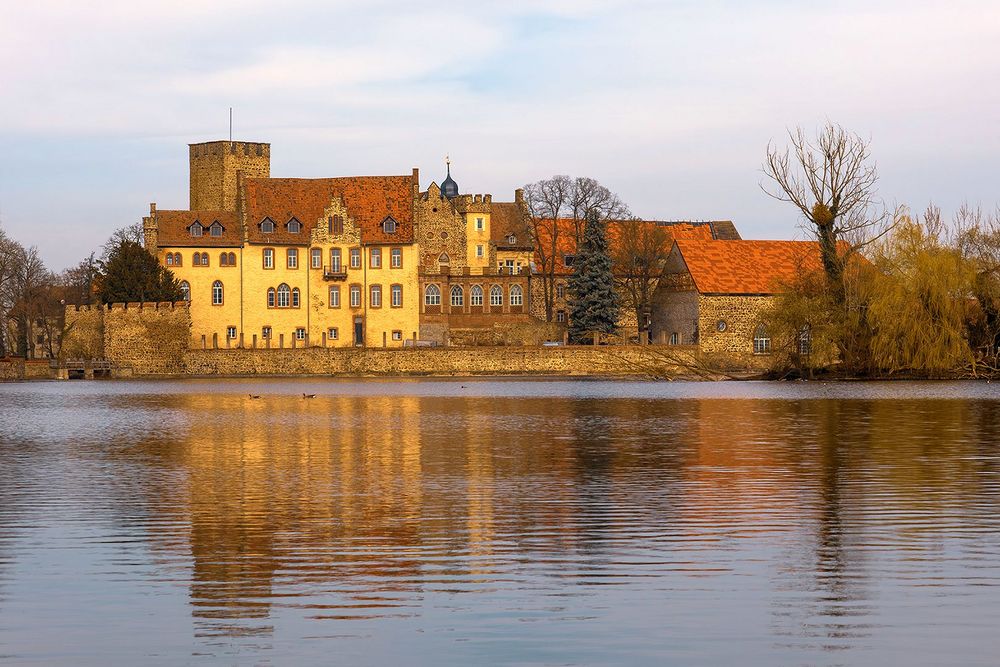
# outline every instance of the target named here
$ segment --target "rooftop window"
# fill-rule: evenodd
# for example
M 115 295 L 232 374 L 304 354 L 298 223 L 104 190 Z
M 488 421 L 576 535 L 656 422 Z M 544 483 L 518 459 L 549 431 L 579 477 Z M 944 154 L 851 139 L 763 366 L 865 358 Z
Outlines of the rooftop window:
M 264 218 L 261 222 L 259 226 L 262 233 L 269 234 L 275 232 L 275 223 L 269 218 Z

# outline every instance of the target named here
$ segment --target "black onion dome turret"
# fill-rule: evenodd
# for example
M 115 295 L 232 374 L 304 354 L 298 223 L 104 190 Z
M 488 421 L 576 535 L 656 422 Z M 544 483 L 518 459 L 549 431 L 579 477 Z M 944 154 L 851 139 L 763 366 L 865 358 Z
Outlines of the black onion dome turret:
M 459 192 L 459 187 L 456 181 L 451 177 L 450 170 L 450 159 L 447 162 L 447 175 L 441 185 L 441 194 L 449 199 L 458 196 Z

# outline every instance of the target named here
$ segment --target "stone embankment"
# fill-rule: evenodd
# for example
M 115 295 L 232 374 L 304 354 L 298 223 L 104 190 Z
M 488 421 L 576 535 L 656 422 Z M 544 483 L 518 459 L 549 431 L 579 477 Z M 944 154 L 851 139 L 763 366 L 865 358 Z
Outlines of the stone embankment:
M 191 349 L 191 323 L 188 304 L 182 303 L 116 304 L 106 307 L 67 307 L 67 331 L 64 341 L 64 357 L 68 359 L 100 359 L 111 363 L 131 376 L 164 376 L 329 375 L 352 376 L 516 375 L 649 376 L 652 364 L 662 371 L 665 364 L 650 354 L 651 348 L 636 346 L 515 346 L 386 348 L 257 348 Z M 693 359 L 694 349 L 671 348 L 672 359 Z

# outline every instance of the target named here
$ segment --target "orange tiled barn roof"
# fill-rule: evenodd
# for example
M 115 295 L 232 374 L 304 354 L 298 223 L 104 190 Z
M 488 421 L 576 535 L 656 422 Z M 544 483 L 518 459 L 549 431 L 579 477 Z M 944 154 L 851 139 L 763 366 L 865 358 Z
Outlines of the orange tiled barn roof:
M 251 243 L 308 244 L 311 231 L 323 216 L 326 209 L 334 199 L 342 201 L 349 215 L 361 228 L 362 242 L 367 243 L 413 243 L 412 175 L 401 176 L 371 176 L 315 179 L 285 178 L 250 179 L 246 180 L 246 222 L 248 229 L 248 238 Z M 380 223 L 388 216 L 392 216 L 398 224 L 396 234 L 384 234 Z M 273 234 L 263 234 L 258 225 L 266 217 L 272 218 L 277 228 Z M 303 231 L 298 234 L 289 233 L 284 226 L 293 217 L 303 224 Z
M 239 247 L 242 243 L 242 229 L 234 212 L 198 210 L 193 211 L 175 210 L 156 210 L 155 215 L 158 228 L 158 236 L 157 245 L 161 247 Z M 208 228 L 216 220 L 225 228 L 221 237 L 213 237 L 209 235 Z M 202 237 L 191 237 L 189 228 L 195 221 L 199 221 L 205 227 Z
M 773 241 L 678 239 L 676 245 L 699 292 L 717 294 L 772 294 L 780 291 L 782 284 L 787 284 L 806 271 L 814 271 L 822 268 L 818 243 L 807 241 Z

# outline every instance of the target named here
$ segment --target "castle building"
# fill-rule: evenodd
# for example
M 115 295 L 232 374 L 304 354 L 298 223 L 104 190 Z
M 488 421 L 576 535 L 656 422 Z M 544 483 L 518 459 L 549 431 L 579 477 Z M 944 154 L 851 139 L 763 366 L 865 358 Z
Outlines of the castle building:
M 178 278 L 190 307 L 194 347 L 402 346 L 423 341 L 446 343 L 453 331 L 529 319 L 532 246 L 524 203 L 519 192 L 512 203 L 493 202 L 490 194 L 461 195 L 449 169 L 440 187 L 432 183 L 421 193 L 417 168 L 407 175 L 341 177 L 316 179 L 271 178 L 269 143 L 215 141 L 189 145 L 190 204 L 187 210 L 165 210 L 153 204 L 143 221 L 145 245 Z

